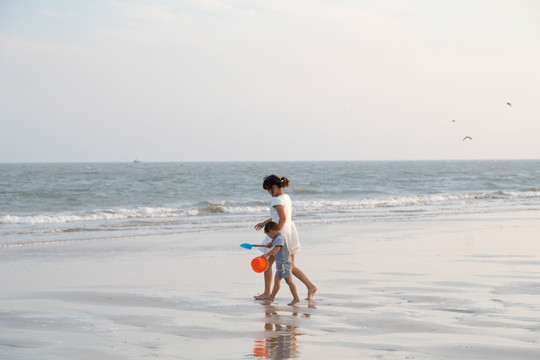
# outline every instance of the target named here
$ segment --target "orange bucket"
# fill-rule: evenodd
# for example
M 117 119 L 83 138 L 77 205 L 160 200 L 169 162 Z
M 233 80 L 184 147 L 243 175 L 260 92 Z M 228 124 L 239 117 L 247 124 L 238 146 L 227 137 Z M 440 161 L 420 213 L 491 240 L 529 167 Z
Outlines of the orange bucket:
M 253 355 L 258 358 L 268 358 L 269 354 L 268 349 L 266 344 L 266 340 L 262 339 L 259 339 L 255 340 L 255 346 L 253 350 Z
M 266 258 L 262 256 L 260 256 L 255 258 L 251 261 L 251 265 L 254 271 L 258 273 L 264 272 L 267 268 L 268 266 L 268 262 Z

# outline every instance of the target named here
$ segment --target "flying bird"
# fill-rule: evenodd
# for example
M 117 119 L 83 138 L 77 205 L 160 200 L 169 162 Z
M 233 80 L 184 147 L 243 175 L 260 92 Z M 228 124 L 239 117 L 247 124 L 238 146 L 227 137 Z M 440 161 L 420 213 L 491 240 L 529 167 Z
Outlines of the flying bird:
M 506 103 L 506 104 L 511 107 L 512 107 L 512 104 L 509 102 Z
M 452 122 L 456 122 L 456 120 L 452 120 Z
M 467 136 L 463 138 L 463 142 L 464 141 L 467 139 L 473 140 L 472 139 L 470 136 Z

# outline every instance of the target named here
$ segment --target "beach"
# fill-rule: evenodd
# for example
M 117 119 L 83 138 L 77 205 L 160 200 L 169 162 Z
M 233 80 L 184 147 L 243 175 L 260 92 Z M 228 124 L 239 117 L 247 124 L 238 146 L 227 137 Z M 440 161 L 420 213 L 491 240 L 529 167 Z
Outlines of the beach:
M 0 0 L 0 307 L 0 360 L 288 360 L 540 360 L 540 104 L 538 97 L 540 46 L 540 1 L 162 1 L 32 1 Z M 274 300 L 268 301 L 268 280 L 250 266 L 262 251 L 241 244 L 261 244 L 268 238 L 287 239 L 290 252 L 302 246 L 290 268 L 311 287 L 294 278 L 300 301 L 288 277 Z M 271 221 L 278 223 L 283 238 L 273 231 L 259 231 Z M 287 261 L 286 251 L 275 253 L 278 263 Z
M 297 264 L 319 288 L 313 301 L 302 300 L 297 306 L 286 306 L 292 297 L 284 283 L 274 303 L 254 301 L 252 296 L 262 291 L 262 275 L 252 271 L 249 261 L 260 252 L 240 248 L 238 244 L 259 242 L 263 236 L 250 228 L 220 231 L 126 237 L 0 247 L 0 358 L 5 359 L 251 359 L 255 358 L 290 359 L 540 359 L 540 245 L 538 241 L 540 211 L 532 210 L 518 212 L 456 215 L 423 219 L 298 225 L 303 247 L 297 258 Z M 306 288 L 296 279 L 301 299 L 306 296 Z

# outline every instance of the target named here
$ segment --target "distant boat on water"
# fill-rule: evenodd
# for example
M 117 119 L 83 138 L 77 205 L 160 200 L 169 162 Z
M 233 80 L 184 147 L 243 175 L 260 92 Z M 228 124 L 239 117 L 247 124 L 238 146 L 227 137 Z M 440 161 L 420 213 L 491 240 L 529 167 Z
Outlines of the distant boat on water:
M 133 163 L 141 163 L 142 161 L 136 159 L 136 160 L 133 161 Z

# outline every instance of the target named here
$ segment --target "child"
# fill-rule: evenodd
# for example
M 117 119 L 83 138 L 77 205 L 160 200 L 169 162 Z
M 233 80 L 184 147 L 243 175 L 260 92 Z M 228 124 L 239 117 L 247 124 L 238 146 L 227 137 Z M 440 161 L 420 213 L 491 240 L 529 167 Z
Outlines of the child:
M 273 291 L 267 299 L 273 302 L 280 288 L 280 283 L 281 279 L 284 279 L 288 285 L 293 296 L 293 301 L 287 305 L 292 306 L 296 304 L 300 301 L 291 273 L 292 265 L 291 255 L 288 248 L 287 239 L 280 233 L 279 226 L 277 223 L 270 221 L 264 226 L 264 232 L 272 239 L 273 249 L 267 253 L 263 255 L 267 260 L 270 256 L 274 256 L 276 267 L 276 272 Z

